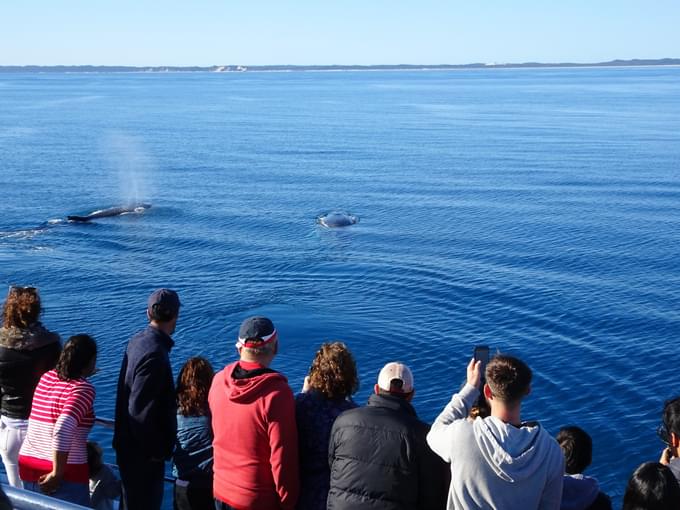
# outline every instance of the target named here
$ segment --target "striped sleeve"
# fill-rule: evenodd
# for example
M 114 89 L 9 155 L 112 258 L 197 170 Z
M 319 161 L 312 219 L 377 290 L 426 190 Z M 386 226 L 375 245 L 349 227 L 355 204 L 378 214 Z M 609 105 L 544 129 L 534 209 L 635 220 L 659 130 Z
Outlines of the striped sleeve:
M 53 449 L 60 452 L 69 452 L 74 438 L 77 435 L 78 429 L 90 416 L 92 411 L 95 393 L 92 385 L 86 382 L 73 386 L 70 393 L 64 402 L 60 413 L 54 426 L 52 441 Z
M 82 423 L 87 416 L 91 413 L 93 406 L 95 395 L 94 387 L 88 382 L 82 381 L 72 389 L 68 397 L 64 402 L 60 414 L 70 416 L 76 420 L 77 424 Z
M 69 452 L 74 438 L 76 436 L 77 428 L 77 420 L 71 416 L 62 414 L 58 419 L 54 427 L 52 438 L 52 449 L 59 452 Z

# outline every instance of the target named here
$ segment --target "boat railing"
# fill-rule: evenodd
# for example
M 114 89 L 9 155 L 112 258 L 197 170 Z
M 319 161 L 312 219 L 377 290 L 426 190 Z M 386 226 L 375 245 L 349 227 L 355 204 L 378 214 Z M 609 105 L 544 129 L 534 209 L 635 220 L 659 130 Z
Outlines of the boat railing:
M 115 420 L 106 418 L 98 417 L 99 416 L 95 417 L 95 424 L 103 427 L 109 429 L 113 430 L 115 425 Z
M 95 417 L 95 424 L 108 429 L 113 430 L 115 425 L 115 420 L 106 418 L 99 417 Z M 165 482 L 173 484 L 176 482 L 175 478 L 170 476 L 165 476 Z M 113 468 L 117 471 L 119 470 L 117 465 L 113 464 L 108 464 L 106 465 Z
M 82 510 L 88 508 L 77 504 L 64 501 L 39 493 L 13 487 L 3 483 L 2 488 L 9 499 L 14 510 Z
M 8 497 L 12 505 L 15 510 L 77 510 L 87 508 L 76 504 L 56 499 L 46 495 L 9 486 L 7 483 L 2 483 L 2 488 Z M 104 428 L 113 429 L 115 424 L 115 420 L 101 417 L 95 417 L 95 424 Z M 165 476 L 165 482 L 171 484 L 175 484 L 175 478 L 171 476 Z M 114 464 L 106 464 L 110 467 L 119 472 L 118 466 Z

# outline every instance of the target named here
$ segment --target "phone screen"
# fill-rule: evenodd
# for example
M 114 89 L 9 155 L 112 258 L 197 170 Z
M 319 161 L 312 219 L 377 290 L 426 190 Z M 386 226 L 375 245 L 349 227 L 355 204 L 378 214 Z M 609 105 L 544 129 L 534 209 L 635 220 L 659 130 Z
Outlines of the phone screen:
M 481 361 L 480 372 L 481 370 L 481 379 L 483 383 L 485 380 L 485 370 L 489 360 L 489 346 L 479 345 L 481 346 L 475 346 L 473 355 L 475 361 Z

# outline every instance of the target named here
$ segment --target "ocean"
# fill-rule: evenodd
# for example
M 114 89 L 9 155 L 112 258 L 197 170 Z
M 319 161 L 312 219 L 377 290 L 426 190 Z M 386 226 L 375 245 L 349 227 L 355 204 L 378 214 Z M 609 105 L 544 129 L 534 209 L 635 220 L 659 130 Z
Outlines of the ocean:
M 416 391 L 414 405 L 421 419 L 432 421 L 465 379 L 465 367 L 476 344 L 523 358 L 534 371 L 533 389 L 523 408 L 524 419 L 538 419 L 552 435 L 568 423 L 581 426 L 594 437 L 593 464 L 589 470 L 618 506 L 630 473 L 642 462 L 658 459 L 663 446 L 655 434 L 664 400 L 680 393 L 676 349 L 680 327 L 680 68 L 499 69 L 429 72 L 361 72 L 82 74 L 0 74 L 0 283 L 38 286 L 44 305 L 43 322 L 65 338 L 84 331 L 93 335 L 99 344 L 96 415 L 112 418 L 118 370 L 127 339 L 145 325 L 145 299 L 155 287 L 178 289 L 183 304 L 172 354 L 175 373 L 188 357 L 202 354 L 218 369 L 236 358 L 234 344 L 239 323 L 252 314 L 267 314 L 279 328 L 281 347 L 275 364 L 297 392 L 321 342 L 343 340 L 356 356 L 362 386 L 354 398 L 364 404 L 384 363 L 399 359 L 413 368 Z M 143 200 L 153 205 L 143 213 L 99 219 L 88 224 L 67 223 L 66 216 Z M 360 217 L 356 226 L 330 230 L 315 222 L 319 214 L 340 209 Z M 92 433 L 113 461 L 108 430 L 95 429 Z

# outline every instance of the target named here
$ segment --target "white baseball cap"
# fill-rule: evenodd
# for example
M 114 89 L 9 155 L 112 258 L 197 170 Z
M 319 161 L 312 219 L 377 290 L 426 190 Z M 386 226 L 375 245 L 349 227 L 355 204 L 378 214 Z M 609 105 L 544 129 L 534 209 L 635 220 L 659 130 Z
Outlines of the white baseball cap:
M 390 362 L 385 365 L 380 372 L 377 385 L 384 391 L 390 391 L 392 382 L 394 379 L 401 381 L 402 385 L 401 390 L 402 393 L 412 393 L 414 386 L 412 373 L 408 366 L 399 362 Z

